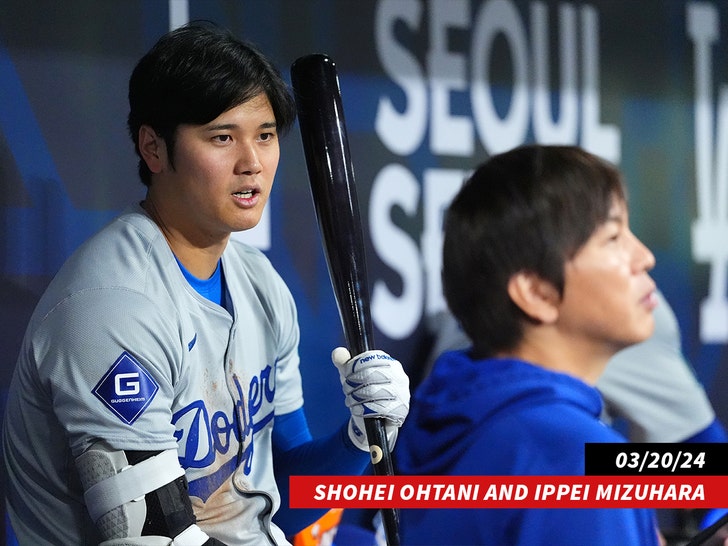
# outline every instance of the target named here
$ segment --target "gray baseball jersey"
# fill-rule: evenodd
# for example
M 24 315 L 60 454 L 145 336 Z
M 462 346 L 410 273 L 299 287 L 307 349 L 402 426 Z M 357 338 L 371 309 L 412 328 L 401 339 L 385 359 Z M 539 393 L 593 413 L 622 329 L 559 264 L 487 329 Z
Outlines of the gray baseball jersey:
M 271 438 L 274 416 L 298 410 L 303 404 L 298 354 L 299 331 L 293 297 L 266 257 L 259 250 L 231 240 L 221 259 L 234 315 L 199 295 L 184 278 L 163 234 L 138 205 L 119 217 L 82 246 L 62 268 L 41 299 L 30 322 L 12 382 L 6 411 L 3 443 L 8 474 L 8 508 L 13 528 L 22 544 L 97 544 L 99 539 L 85 507 L 73 459 L 101 438 L 119 450 L 164 450 L 176 447 L 190 485 L 190 495 L 200 528 L 229 545 L 289 544 L 271 520 L 281 501 L 272 475 Z
M 605 420 L 621 417 L 627 421 L 629 439 L 638 442 L 680 442 L 698 433 L 712 423 L 716 416 L 705 390 L 696 378 L 693 368 L 685 359 L 682 352 L 679 326 L 674 313 L 662 294 L 658 292 L 660 302 L 654 311 L 655 331 L 647 341 L 622 350 L 612 358 L 596 385 L 605 398 Z
M 702 385 L 698 381 L 691 366 L 682 356 L 679 326 L 672 310 L 662 294 L 658 292 L 659 303 L 654 312 L 655 332 L 648 340 L 619 352 L 611 360 L 596 385 L 603 395 L 605 407 L 603 417 L 608 423 L 617 417 L 625 418 L 629 428 L 628 434 L 630 441 L 649 442 L 679 442 L 696 434 L 708 426 L 715 418 L 715 413 Z M 450 313 L 442 313 L 434 317 L 431 328 L 435 333 L 435 342 L 425 374 L 429 371 L 432 362 L 443 350 L 465 348 L 471 343 Z

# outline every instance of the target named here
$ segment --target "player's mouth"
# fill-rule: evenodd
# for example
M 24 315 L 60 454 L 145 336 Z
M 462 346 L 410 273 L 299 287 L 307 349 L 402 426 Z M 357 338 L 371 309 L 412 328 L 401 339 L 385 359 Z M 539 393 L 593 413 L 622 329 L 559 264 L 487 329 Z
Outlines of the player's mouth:
M 256 205 L 258 201 L 258 197 L 260 193 L 260 190 L 256 188 L 249 188 L 233 192 L 232 195 L 238 204 L 244 207 L 251 207 Z
M 650 311 L 654 310 L 658 304 L 658 300 L 655 288 L 653 288 L 641 299 L 641 303 Z

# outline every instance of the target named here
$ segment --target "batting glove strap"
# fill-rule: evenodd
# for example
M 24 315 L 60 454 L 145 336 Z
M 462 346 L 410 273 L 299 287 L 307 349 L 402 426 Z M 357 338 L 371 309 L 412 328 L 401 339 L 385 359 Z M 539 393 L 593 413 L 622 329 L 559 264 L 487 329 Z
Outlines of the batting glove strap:
M 365 429 L 365 418 L 352 416 L 349 420 L 348 427 L 348 434 L 349 438 L 356 448 L 366 452 L 370 451 L 369 444 Z M 399 427 L 388 422 L 385 422 L 385 432 L 387 439 L 387 445 L 390 451 L 394 448 L 398 435 Z
M 385 425 L 390 447 L 393 447 L 396 440 L 398 428 L 404 421 L 408 413 L 410 400 L 409 379 L 404 371 L 400 362 L 381 350 L 369 350 L 352 358 L 346 348 L 336 348 L 332 354 L 332 360 L 338 369 L 346 404 L 352 415 L 349 425 L 349 436 L 353 443 L 361 449 L 368 451 L 364 422 L 364 418 L 381 418 L 386 421 Z

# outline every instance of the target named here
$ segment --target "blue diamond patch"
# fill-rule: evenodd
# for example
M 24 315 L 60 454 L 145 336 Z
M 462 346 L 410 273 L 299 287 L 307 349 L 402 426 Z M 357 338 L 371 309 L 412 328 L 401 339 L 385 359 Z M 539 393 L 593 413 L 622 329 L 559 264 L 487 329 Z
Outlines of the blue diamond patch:
M 125 350 L 109 369 L 92 391 L 94 395 L 125 423 L 132 424 L 143 412 L 151 402 L 158 391 L 159 387 L 152 377 L 136 359 Z

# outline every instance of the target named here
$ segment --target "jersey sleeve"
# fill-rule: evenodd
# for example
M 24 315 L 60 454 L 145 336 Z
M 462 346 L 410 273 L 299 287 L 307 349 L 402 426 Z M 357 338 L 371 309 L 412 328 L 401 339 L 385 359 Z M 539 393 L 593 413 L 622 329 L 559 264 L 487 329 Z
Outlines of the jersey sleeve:
M 161 310 L 145 295 L 130 290 L 105 288 L 78 292 L 62 301 L 43 317 L 26 350 L 34 362 L 42 392 L 49 396 L 58 420 L 67 433 L 73 454 L 78 455 L 97 439 L 103 439 L 117 449 L 163 450 L 176 447 L 171 417 L 171 404 L 177 372 L 172 363 L 180 361 L 179 350 L 179 335 Z
M 679 326 L 673 312 L 664 297 L 659 293 L 660 302 L 654 312 L 655 320 L 655 332 L 648 340 L 620 351 L 611 360 L 597 383 L 597 387 L 603 394 L 607 418 L 622 417 L 629 423 L 629 440 L 640 442 L 676 442 L 683 441 L 709 426 L 716 416 L 706 392 L 696 377 L 693 369 L 682 353 Z

